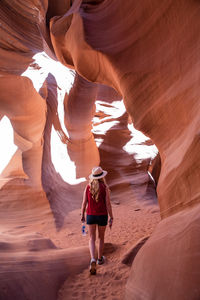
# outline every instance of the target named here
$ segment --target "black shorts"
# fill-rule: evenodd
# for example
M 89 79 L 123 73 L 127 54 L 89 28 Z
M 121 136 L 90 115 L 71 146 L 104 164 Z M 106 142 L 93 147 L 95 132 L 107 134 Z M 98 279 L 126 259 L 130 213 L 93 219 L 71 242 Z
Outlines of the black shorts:
M 99 216 L 93 215 L 87 215 L 87 224 L 89 225 L 96 224 L 100 226 L 106 226 L 108 221 L 108 215 L 97 215 Z

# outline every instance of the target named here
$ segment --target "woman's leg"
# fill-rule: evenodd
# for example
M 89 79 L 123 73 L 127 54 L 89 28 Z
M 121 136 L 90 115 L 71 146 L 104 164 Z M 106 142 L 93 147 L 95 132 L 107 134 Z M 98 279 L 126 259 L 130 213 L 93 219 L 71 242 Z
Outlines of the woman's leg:
M 90 236 L 89 243 L 89 247 L 91 258 L 91 259 L 95 259 L 95 248 L 96 232 L 96 224 L 91 224 L 93 225 L 88 225 L 89 233 L 89 238 Z
M 98 226 L 98 235 L 99 239 L 98 250 L 98 259 L 102 259 L 101 258 L 103 254 L 104 242 L 104 238 L 105 234 L 106 226 Z

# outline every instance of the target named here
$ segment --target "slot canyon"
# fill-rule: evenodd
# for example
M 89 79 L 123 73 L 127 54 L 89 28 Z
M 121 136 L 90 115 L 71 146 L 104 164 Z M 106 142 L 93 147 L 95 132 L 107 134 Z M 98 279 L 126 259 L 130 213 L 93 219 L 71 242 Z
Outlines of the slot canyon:
M 0 150 L 0 300 L 93 300 L 200 300 L 200 97 L 200 2 L 196 0 L 183 0 L 169 1 L 147 0 L 142 1 L 128 0 L 0 0 Z M 104 252 L 106 259 L 104 266 L 97 266 L 96 277 L 89 274 L 90 253 L 88 245 L 89 233 L 82 237 L 80 216 L 83 193 L 94 166 L 100 166 L 108 172 L 106 180 L 110 190 L 114 221 L 112 229 L 106 228 Z

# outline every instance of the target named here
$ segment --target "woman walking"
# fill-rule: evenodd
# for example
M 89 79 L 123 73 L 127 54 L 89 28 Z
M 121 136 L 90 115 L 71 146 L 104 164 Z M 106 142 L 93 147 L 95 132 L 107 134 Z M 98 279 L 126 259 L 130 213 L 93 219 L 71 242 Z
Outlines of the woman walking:
M 86 187 L 83 195 L 83 199 L 81 213 L 81 221 L 85 223 L 85 211 L 87 206 L 87 223 L 89 230 L 89 238 L 90 236 L 89 245 L 90 253 L 91 257 L 90 268 L 90 273 L 94 275 L 96 272 L 95 244 L 96 238 L 96 228 L 98 228 L 98 236 L 99 240 L 98 247 L 98 255 L 97 264 L 101 265 L 105 262 L 105 257 L 103 256 L 104 240 L 105 232 L 108 221 L 108 214 L 110 218 L 109 221 L 109 225 L 111 229 L 113 221 L 112 206 L 111 208 L 109 189 L 107 185 L 104 177 L 106 176 L 107 172 L 100 167 L 96 167 L 92 169 L 92 174 L 89 176 L 90 180 L 89 184 Z

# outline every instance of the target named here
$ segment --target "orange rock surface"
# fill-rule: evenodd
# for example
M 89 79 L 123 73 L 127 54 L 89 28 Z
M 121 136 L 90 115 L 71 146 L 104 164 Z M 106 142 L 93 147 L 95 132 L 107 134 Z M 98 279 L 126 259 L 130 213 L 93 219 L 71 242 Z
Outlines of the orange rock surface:
M 5 133 L 5 144 L 10 140 L 14 150 L 6 148 L 2 160 L 0 183 L 0 210 L 1 220 L 0 243 L 1 270 L 0 277 L 0 298 L 5 299 L 81 299 L 133 299 L 194 300 L 200 297 L 199 235 L 200 163 L 199 131 L 200 121 L 199 82 L 199 49 L 200 45 L 199 28 L 200 22 L 198 1 L 147 1 L 143 2 L 112 0 L 97 1 L 81 0 L 66 1 L 40 0 L 1 0 L 0 5 L 0 125 L 9 120 L 14 139 Z M 116 224 L 112 232 L 106 236 L 111 246 L 107 253 L 108 261 L 104 269 L 99 269 L 99 276 L 92 281 L 88 276 L 89 253 L 86 247 L 88 240 L 81 240 L 79 215 L 82 193 L 91 168 L 99 164 L 108 171 L 107 180 L 111 189 Z M 132 249 L 132 245 L 149 235 L 151 236 L 135 257 L 131 269 L 127 266 L 121 266 L 121 258 Z M 151 153 L 142 154 L 139 147 L 151 149 Z M 138 138 L 136 129 L 144 133 L 146 137 Z M 157 226 L 159 219 L 156 195 L 159 203 L 161 220 Z M 154 143 L 160 154 L 156 157 Z M 2 163 L 8 155 L 7 163 Z M 85 287 L 80 283 L 84 279 Z M 153 180 L 148 171 L 152 172 Z
M 51 36 L 57 57 L 68 65 L 73 65 L 80 74 L 89 80 L 110 85 L 122 94 L 126 108 L 132 119 L 136 128 L 150 137 L 158 148 L 161 158 L 161 172 L 157 189 L 161 215 L 163 219 L 154 235 L 147 243 L 133 265 L 127 288 L 126 299 L 194 299 L 200 295 L 199 282 L 199 266 L 192 259 L 199 248 L 196 243 L 200 231 L 191 229 L 199 225 L 199 218 L 192 218 L 192 213 L 197 217 L 200 197 L 199 188 L 200 171 L 199 140 L 200 111 L 199 96 L 199 66 L 200 60 L 197 53 L 200 45 L 199 33 L 199 4 L 195 2 L 182 1 L 178 2 L 171 1 L 165 2 L 153 1 L 144 3 L 132 1 L 102 1 L 95 3 L 82 1 L 79 11 L 74 12 L 69 29 L 65 33 L 63 29 L 68 20 L 67 14 L 59 19 L 52 19 L 51 28 Z M 166 225 L 170 220 L 176 229 L 169 231 Z M 145 281 L 144 277 L 146 265 L 149 270 Z M 170 234 L 171 239 L 163 238 Z M 190 235 L 190 242 L 187 248 L 188 240 Z M 184 229 L 188 234 L 184 236 Z M 191 265 L 187 263 L 190 259 Z M 158 255 L 160 259 L 158 264 Z

